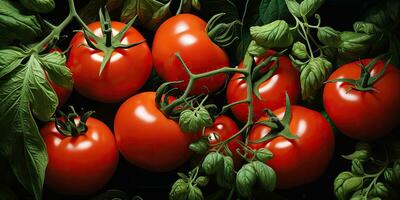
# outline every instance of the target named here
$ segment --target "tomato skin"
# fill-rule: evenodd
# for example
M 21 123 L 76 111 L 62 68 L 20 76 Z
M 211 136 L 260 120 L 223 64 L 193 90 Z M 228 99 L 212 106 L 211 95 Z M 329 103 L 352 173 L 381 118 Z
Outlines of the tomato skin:
M 111 178 L 117 166 L 119 157 L 118 151 L 113 134 L 109 128 L 102 122 L 94 118 L 90 117 L 87 121 L 88 131 L 83 135 L 72 137 L 67 137 L 60 134 L 57 130 L 54 122 L 50 122 L 44 125 L 40 131 L 47 148 L 49 162 L 46 169 L 45 184 L 50 188 L 58 193 L 72 195 L 85 195 L 92 194 L 101 189 Z M 78 118 L 74 121 L 78 124 Z
M 68 60 L 67 65 L 71 70 L 74 80 L 74 87 L 80 94 L 86 97 L 97 101 L 109 103 L 115 102 L 119 102 L 128 98 L 140 89 L 144 84 L 150 75 L 152 67 L 152 62 L 151 53 L 146 42 L 131 48 L 125 49 L 116 49 L 113 54 L 109 62 L 105 67 L 100 78 L 99 74 L 100 67 L 104 54 L 102 51 L 95 50 L 87 46 L 86 40 L 80 31 L 72 39 L 70 44 L 71 48 Z M 130 44 L 142 41 L 144 40 L 143 36 L 135 29 L 130 27 L 121 41 L 122 44 Z M 101 27 L 99 22 L 95 22 L 87 26 L 97 35 L 101 36 Z M 112 21 L 111 24 L 113 31 L 113 35 L 116 35 L 126 24 Z
M 209 127 L 205 128 L 204 134 L 208 137 L 208 140 L 210 144 L 215 144 L 226 140 L 239 131 L 238 127 L 234 121 L 230 118 L 224 115 L 221 115 L 216 118 L 212 127 Z M 242 163 L 242 159 L 240 155 L 238 154 L 236 150 L 238 149 L 242 149 L 241 145 L 234 140 L 238 140 L 243 141 L 242 135 L 239 135 L 233 140 L 228 143 L 228 147 L 231 152 L 232 151 L 235 168 L 239 168 L 240 164 Z
M 349 137 L 362 140 L 373 140 L 384 136 L 388 134 L 398 125 L 400 117 L 400 71 L 390 64 L 389 64 L 384 74 L 373 86 L 379 92 L 370 91 L 364 92 L 353 89 L 347 93 L 346 92 L 351 86 L 350 84 L 341 82 L 333 83 L 327 83 L 324 88 L 323 95 L 323 99 L 324 107 L 327 113 L 339 130 Z M 358 65 L 360 61 L 365 67 L 372 59 L 363 59 L 363 60 L 346 64 L 342 66 L 332 73 L 328 80 L 342 78 L 359 79 L 361 70 Z M 385 63 L 379 60 L 372 69 L 371 74 L 373 76 L 379 73 L 383 68 Z
M 292 66 L 291 61 L 285 56 L 279 56 L 279 66 L 272 77 L 261 84 L 258 89 L 262 100 L 259 100 L 253 93 L 253 120 L 256 120 L 260 118 L 264 112 L 265 107 L 273 110 L 285 106 L 285 93 L 287 90 L 292 105 L 297 103 L 300 97 L 300 83 L 298 70 Z M 247 84 L 243 74 L 236 73 L 231 78 L 227 86 L 226 97 L 228 104 L 247 99 Z M 237 119 L 243 122 L 246 122 L 248 117 L 248 103 L 242 103 L 231 107 L 232 112 Z M 258 64 L 260 63 L 277 52 L 269 50 L 262 57 L 255 57 L 255 63 Z M 244 69 L 243 60 L 238 67 Z M 268 68 L 272 67 L 275 62 L 268 65 Z
M 202 73 L 229 66 L 229 60 L 227 55 L 220 47 L 213 43 L 206 33 L 206 22 L 194 15 L 190 14 L 180 14 L 170 18 L 159 27 L 155 35 L 152 47 L 152 53 L 154 61 L 154 65 L 158 75 L 166 81 L 173 81 L 184 80 L 184 83 L 174 85 L 183 92 L 189 80 L 189 76 L 180 62 L 174 54 L 178 52 L 192 73 L 197 74 Z M 191 94 L 211 93 L 214 92 L 223 86 L 227 75 L 225 74 L 220 74 L 196 80 Z
M 147 170 L 157 172 L 163 172 L 172 170 L 181 165 L 189 159 L 191 152 L 188 147 L 194 140 L 196 135 L 182 132 L 177 122 L 166 117 L 157 107 L 155 103 L 155 92 L 144 92 L 135 95 L 124 102 L 120 107 L 116 115 L 114 123 L 114 127 L 117 145 L 121 153 L 127 160 L 133 164 Z
M 299 106 L 291 106 L 292 115 L 290 123 L 290 130 L 292 134 L 299 136 L 299 138 L 294 140 L 290 140 L 282 137 L 278 137 L 262 143 L 250 143 L 249 146 L 254 149 L 267 148 L 273 153 L 274 157 L 266 162 L 272 169 L 274 169 L 277 175 L 277 187 L 281 189 L 287 189 L 302 185 L 317 180 L 325 171 L 331 159 L 334 149 L 334 137 L 332 129 L 326 119 L 318 112 Z M 255 141 L 265 136 L 270 132 L 270 128 L 262 125 L 256 125 L 251 131 L 249 135 L 249 141 Z M 286 109 L 283 107 L 274 111 L 278 118 L 282 119 Z M 264 115 L 259 121 L 267 119 Z

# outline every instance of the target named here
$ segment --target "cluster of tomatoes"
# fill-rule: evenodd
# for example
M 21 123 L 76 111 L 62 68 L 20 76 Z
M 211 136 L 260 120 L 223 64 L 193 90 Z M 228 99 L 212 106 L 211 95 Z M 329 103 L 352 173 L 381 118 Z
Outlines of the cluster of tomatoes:
M 87 45 L 87 39 L 82 32 L 78 32 L 71 41 L 67 64 L 73 75 L 75 90 L 83 96 L 96 101 L 111 103 L 125 101 L 120 107 L 115 117 L 113 133 L 103 122 L 91 117 L 85 123 L 88 129 L 74 137 L 68 137 L 59 133 L 55 123 L 51 121 L 40 130 L 48 150 L 49 162 L 46 173 L 46 185 L 60 193 L 83 195 L 97 192 L 112 177 L 117 165 L 119 152 L 132 164 L 154 172 L 170 171 L 187 161 L 191 155 L 188 146 L 197 139 L 200 135 L 184 133 L 177 122 L 161 112 L 155 101 L 156 92 L 144 92 L 135 94 L 146 82 L 154 66 L 159 76 L 166 81 L 184 81 L 173 86 L 184 92 L 190 77 L 174 53 L 178 53 L 194 75 L 229 66 L 229 60 L 224 50 L 212 42 L 205 31 L 206 23 L 201 19 L 191 14 L 180 14 L 165 21 L 158 29 L 155 35 L 151 51 L 146 42 L 130 48 L 116 48 L 101 74 L 99 75 L 100 66 L 104 58 L 104 52 L 96 50 Z M 299 137 L 295 139 L 280 137 L 260 143 L 249 143 L 252 149 L 268 148 L 275 156 L 267 163 L 276 171 L 279 188 L 293 187 L 316 180 L 324 171 L 328 165 L 334 150 L 334 136 L 330 124 L 319 112 L 297 105 L 300 100 L 300 86 L 299 73 L 286 56 L 279 56 L 279 66 L 273 76 L 259 85 L 260 99 L 253 95 L 254 122 L 266 120 L 265 108 L 271 109 L 279 119 L 285 114 L 285 93 L 290 97 L 291 109 L 290 132 Z M 334 123 L 344 134 L 357 139 L 375 139 L 386 135 L 397 125 L 400 111 L 399 100 L 400 71 L 390 64 L 385 67 L 384 74 L 372 86 L 374 91 L 363 91 L 356 88 L 349 90 L 352 84 L 341 82 L 332 82 L 325 85 L 323 96 L 324 107 Z M 205 133 L 211 144 L 228 139 L 239 130 L 235 122 L 227 116 L 221 115 L 216 117 L 213 126 L 205 128 Z M 226 99 L 228 104 L 247 99 L 247 83 L 240 73 L 231 76 L 226 89 Z M 200 79 L 195 82 L 191 94 L 213 93 L 222 88 L 228 78 L 227 74 L 223 73 L 209 77 Z M 359 80 L 361 69 L 359 64 L 368 65 L 372 60 L 363 60 L 342 66 L 332 74 L 329 80 L 345 78 Z M 268 135 L 272 128 L 259 124 L 250 129 L 248 141 L 255 141 Z M 240 103 L 231 107 L 232 113 L 238 121 L 246 122 L 248 117 L 248 103 Z M 126 45 L 143 41 L 144 37 L 131 26 L 120 41 Z M 235 139 L 227 145 L 233 154 L 236 167 L 240 165 L 242 158 L 236 150 L 241 147 Z M 53 84 L 61 105 L 66 102 L 70 92 Z M 379 60 L 373 67 L 370 74 L 372 78 L 384 69 L 385 63 Z M 98 36 L 102 36 L 102 31 L 100 21 L 87 26 Z M 113 34 L 120 32 L 126 24 L 118 22 L 111 22 Z M 270 50 L 260 57 L 253 58 L 256 65 L 275 53 Z M 299 171 L 313 171 L 312 175 Z M 236 139 L 244 141 L 240 134 Z M 273 62 L 265 68 L 271 68 Z M 244 67 L 242 62 L 238 67 Z

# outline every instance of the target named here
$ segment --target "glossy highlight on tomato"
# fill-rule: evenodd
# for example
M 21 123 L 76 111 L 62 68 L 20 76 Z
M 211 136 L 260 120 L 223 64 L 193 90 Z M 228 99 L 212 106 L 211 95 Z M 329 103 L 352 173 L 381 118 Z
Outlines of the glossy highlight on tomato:
M 71 48 L 68 60 L 67 65 L 71 70 L 74 80 L 74 87 L 80 94 L 86 97 L 97 101 L 109 103 L 122 101 L 128 98 L 140 89 L 145 83 L 151 73 L 152 65 L 151 53 L 146 42 L 130 48 L 125 49 L 121 48 L 115 49 L 101 76 L 99 76 L 100 67 L 104 57 L 104 52 L 90 48 L 85 39 L 83 33 L 79 32 L 72 39 L 70 44 Z M 134 28 L 130 27 L 121 40 L 121 44 L 131 44 L 143 41 L 144 37 Z M 122 30 L 125 25 L 124 23 L 112 21 L 111 24 L 113 35 L 117 34 Z M 95 35 L 100 36 L 102 35 L 100 22 L 95 22 L 88 25 Z
M 386 71 L 372 86 L 375 90 L 365 91 L 359 91 L 355 89 L 349 90 L 352 85 L 344 82 L 328 83 L 324 86 L 323 99 L 324 107 L 327 113 L 334 123 L 342 133 L 352 138 L 363 140 L 371 140 L 380 138 L 388 134 L 399 125 L 400 119 L 400 71 L 390 64 L 388 64 Z M 346 64 L 340 67 L 330 75 L 329 80 L 334 80 L 340 78 L 354 79 L 356 80 L 360 78 L 361 69 L 359 64 L 366 66 L 370 63 L 372 59 L 364 59 L 362 60 Z M 383 68 L 386 62 L 378 61 L 372 68 L 370 74 L 373 76 L 377 75 Z
M 285 92 L 287 92 L 290 98 L 292 104 L 296 104 L 300 97 L 301 92 L 300 88 L 299 71 L 292 65 L 290 60 L 285 56 L 279 56 L 279 66 L 272 77 L 260 84 L 258 89 L 261 99 L 260 101 L 253 93 L 253 120 L 256 120 L 260 118 L 264 112 L 264 109 L 268 108 L 272 110 L 279 108 L 285 105 Z M 244 75 L 238 73 L 233 75 L 228 84 L 226 94 L 228 104 L 247 99 L 247 84 L 245 79 L 243 79 Z M 232 112 L 237 119 L 243 122 L 247 121 L 248 115 L 248 103 L 241 103 L 231 107 Z M 260 57 L 255 57 L 254 60 L 256 65 L 260 63 L 269 57 L 275 54 L 276 52 L 272 50 L 268 50 L 265 54 Z M 272 62 L 264 69 L 270 69 L 276 62 Z M 240 68 L 244 68 L 243 61 L 237 66 Z
M 194 140 L 196 135 L 182 132 L 177 121 L 168 118 L 160 111 L 155 102 L 155 92 L 144 92 L 135 95 L 124 102 L 119 108 L 114 121 L 114 129 L 118 147 L 122 155 L 132 164 L 147 170 L 157 172 L 163 172 L 173 170 L 187 161 L 191 154 L 189 146 Z
M 55 122 L 50 122 L 44 125 L 40 131 L 47 148 L 48 156 L 48 163 L 45 176 L 45 183 L 49 188 L 58 193 L 72 195 L 86 195 L 95 193 L 103 187 L 112 177 L 117 166 L 119 156 L 114 137 L 110 129 L 103 122 L 91 117 L 86 122 L 88 129 L 84 134 L 77 136 L 64 136 L 58 132 L 55 126 Z M 74 122 L 78 123 L 80 119 L 76 118 Z
M 334 149 L 334 138 L 333 131 L 328 122 L 320 113 L 301 106 L 291 106 L 291 120 L 289 126 L 292 134 L 299 137 L 293 140 L 287 139 L 281 136 L 275 138 L 261 143 L 252 143 L 269 134 L 271 129 L 263 125 L 255 125 L 249 135 L 249 146 L 254 149 L 266 148 L 273 153 L 273 158 L 267 161 L 268 165 L 273 168 L 277 175 L 277 188 L 286 189 L 295 187 L 315 181 L 324 173 L 332 157 Z M 286 109 L 283 107 L 274 111 L 278 118 L 282 119 Z M 258 121 L 266 120 L 268 118 L 263 116 Z
M 180 62 L 174 54 L 178 52 L 192 73 L 197 74 L 202 73 L 229 66 L 229 59 L 225 52 L 208 37 L 206 30 L 206 22 L 194 15 L 190 14 L 180 14 L 170 18 L 159 27 L 155 35 L 152 48 L 152 52 L 155 68 L 159 76 L 168 82 L 182 80 L 185 82 L 174 85 L 183 92 L 189 82 L 189 76 Z M 224 84 L 227 74 L 218 74 L 210 77 L 199 79 L 195 82 L 191 94 L 211 93 L 221 88 Z
M 219 115 L 215 120 L 213 126 L 205 128 L 204 134 L 208 137 L 208 140 L 210 144 L 216 144 L 220 142 L 224 141 L 228 139 L 232 136 L 239 131 L 238 127 L 234 121 L 230 118 L 229 117 L 224 115 Z M 241 149 L 241 148 L 240 144 L 235 140 L 243 141 L 242 135 L 240 135 L 236 137 L 236 138 L 229 142 L 227 146 L 232 153 L 233 155 L 233 160 L 236 168 L 237 168 L 241 165 L 242 160 L 241 156 L 237 153 L 236 149 Z

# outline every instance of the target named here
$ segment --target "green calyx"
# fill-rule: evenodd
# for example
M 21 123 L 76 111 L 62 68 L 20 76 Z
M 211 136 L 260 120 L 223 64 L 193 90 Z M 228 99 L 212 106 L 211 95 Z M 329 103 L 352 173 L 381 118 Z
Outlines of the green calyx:
M 390 63 L 390 59 L 388 59 L 383 68 L 377 75 L 373 76 L 371 76 L 370 70 L 371 72 L 372 68 L 382 56 L 379 56 L 375 58 L 370 62 L 369 62 L 367 66 L 365 66 L 361 63 L 357 64 L 360 66 L 361 70 L 360 78 L 356 80 L 354 79 L 341 78 L 327 81 L 327 83 L 343 82 L 348 83 L 352 85 L 346 92 L 348 92 L 352 90 L 353 89 L 360 91 L 376 91 L 376 90 L 373 86 L 385 72 L 389 63 Z
M 73 106 L 70 106 L 71 113 L 67 115 L 61 111 L 59 111 L 59 115 L 61 115 L 62 120 L 61 120 L 56 116 L 55 118 L 56 128 L 58 132 L 65 136 L 74 137 L 81 135 L 82 135 L 86 132 L 88 128 L 86 124 L 87 119 L 95 112 L 93 111 L 89 111 L 85 113 L 80 117 L 76 112 Z M 79 123 L 77 124 L 75 123 L 75 119 L 76 119 L 79 118 Z
M 274 55 L 270 56 L 257 65 L 256 65 L 252 71 L 252 73 L 251 78 L 254 84 L 253 87 L 253 92 L 256 97 L 260 100 L 262 100 L 259 91 L 259 86 L 264 82 L 271 78 L 275 73 L 279 66 L 279 56 L 283 54 L 286 50 L 283 50 L 283 51 L 275 53 Z M 265 69 L 269 64 L 273 63 L 274 61 L 274 64 L 270 67 L 271 68 Z
M 220 23 L 218 22 L 225 13 L 221 13 L 214 15 L 208 22 L 206 28 L 209 38 L 215 43 L 222 47 L 227 47 L 231 45 L 235 41 L 239 39 L 239 37 L 235 35 L 236 31 L 236 26 L 238 25 L 242 25 L 242 23 L 238 20 L 233 21 L 229 23 Z
M 264 142 L 270 140 L 279 136 L 285 137 L 287 139 L 296 139 L 299 137 L 295 135 L 294 135 L 290 132 L 290 128 L 289 126 L 291 118 L 290 100 L 288 95 L 286 92 L 286 102 L 285 113 L 281 121 L 270 109 L 266 109 L 267 114 L 269 119 L 255 123 L 256 124 L 260 124 L 271 128 L 271 131 L 264 137 L 260 139 L 255 141 L 250 141 L 253 143 L 259 143 Z
M 99 16 L 101 25 L 102 33 L 102 37 L 97 36 L 86 27 L 84 25 L 83 32 L 84 36 L 86 40 L 88 46 L 96 50 L 104 51 L 104 57 L 99 70 L 99 75 L 100 77 L 106 65 L 109 61 L 112 55 L 113 51 L 120 48 L 127 49 L 138 45 L 144 42 L 145 40 L 136 43 L 128 44 L 122 44 L 121 41 L 125 34 L 135 21 L 137 16 L 131 19 L 125 26 L 117 35 L 113 36 L 110 17 L 108 11 L 105 9 L 104 15 L 102 9 L 99 9 Z

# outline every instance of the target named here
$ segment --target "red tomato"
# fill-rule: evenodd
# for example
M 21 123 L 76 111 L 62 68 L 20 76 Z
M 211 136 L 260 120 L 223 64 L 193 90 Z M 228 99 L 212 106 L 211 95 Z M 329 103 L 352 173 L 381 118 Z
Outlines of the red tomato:
M 94 100 L 102 102 L 119 102 L 131 96 L 141 88 L 151 73 L 152 63 L 151 53 L 146 42 L 127 49 L 116 49 L 113 53 L 110 60 L 99 78 L 99 70 L 105 54 L 101 51 L 95 50 L 87 46 L 87 43 L 82 33 L 78 32 L 72 39 L 70 44 L 71 48 L 68 60 L 67 65 L 71 70 L 74 80 L 74 87 L 81 95 Z M 121 44 L 130 44 L 139 42 L 144 40 L 143 36 L 135 29 L 130 27 L 121 40 Z M 102 35 L 101 27 L 99 22 L 95 22 L 87 26 L 98 36 Z M 113 35 L 116 35 L 126 25 L 119 22 L 111 22 Z
M 289 125 L 291 133 L 298 136 L 299 138 L 292 140 L 281 137 L 277 137 L 271 140 L 260 143 L 250 143 L 250 147 L 254 149 L 266 148 L 272 152 L 274 157 L 266 162 L 272 169 L 274 169 L 277 175 L 277 187 L 283 189 L 291 188 L 315 181 L 324 173 L 331 159 L 334 149 L 334 137 L 332 129 L 326 119 L 318 112 L 299 106 L 291 106 L 291 120 Z M 271 129 L 263 125 L 256 125 L 251 131 L 249 135 L 249 141 L 255 141 L 263 137 L 269 133 Z M 274 111 L 278 118 L 282 119 L 286 109 L 283 107 Z M 259 121 L 267 119 L 264 115 Z
M 163 172 L 172 170 L 187 161 L 191 154 L 191 152 L 188 147 L 195 138 L 195 134 L 191 134 L 182 132 L 177 122 L 166 117 L 157 107 L 155 101 L 155 92 L 144 92 L 131 97 L 122 104 L 117 113 L 115 118 L 114 125 L 115 134 L 118 147 L 123 156 L 130 162 L 135 165 L 148 170 L 158 172 Z
M 221 115 L 216 118 L 212 127 L 209 127 L 205 128 L 205 136 L 208 136 L 208 139 L 210 144 L 215 144 L 219 142 L 224 141 L 226 140 L 239 131 L 237 126 L 235 122 L 227 116 Z M 242 135 L 239 135 L 233 140 L 228 143 L 228 147 L 231 152 L 232 152 L 233 156 L 234 163 L 237 168 L 240 166 L 242 159 L 240 155 L 238 154 L 236 150 L 241 148 L 240 144 L 234 140 L 238 140 L 242 141 Z
M 58 98 L 59 103 L 58 106 L 59 108 L 63 106 L 67 101 L 70 96 L 72 91 L 66 88 L 58 86 L 54 83 L 51 81 L 49 82 L 52 87 L 56 93 Z
M 41 133 L 47 148 L 49 162 L 46 171 L 45 183 L 51 189 L 59 193 L 71 195 L 85 195 L 94 193 L 102 188 L 112 176 L 118 164 L 118 150 L 111 130 L 102 122 L 94 118 L 90 117 L 86 122 L 88 129 L 83 135 L 72 137 L 64 136 L 57 131 L 54 122 L 50 122 L 41 128 Z M 78 118 L 74 122 L 79 123 Z
M 169 82 L 171 81 L 184 80 L 184 82 L 175 86 L 182 91 L 186 88 L 189 78 L 189 76 L 180 62 L 174 54 L 179 53 L 192 73 L 197 74 L 202 73 L 229 66 L 229 61 L 228 57 L 220 47 L 213 43 L 206 33 L 206 22 L 194 15 L 190 14 L 181 14 L 170 18 L 159 27 L 155 35 L 152 48 L 152 52 L 155 68 L 160 77 Z M 219 74 L 207 78 L 203 78 L 196 81 L 191 93 L 196 94 L 214 92 L 223 86 L 226 78 L 226 74 Z
M 261 84 L 259 86 L 258 90 L 262 100 L 259 100 L 253 93 L 253 120 L 256 120 L 262 116 L 266 107 L 272 110 L 285 106 L 285 92 L 288 92 L 292 104 L 296 104 L 300 96 L 300 88 L 299 73 L 297 69 L 293 67 L 290 60 L 285 56 L 279 56 L 279 66 L 272 77 Z M 227 94 L 226 94 L 228 103 L 233 103 L 247 98 L 247 84 L 245 79 L 243 79 L 244 75 L 238 73 L 233 75 L 227 86 Z M 241 103 L 230 108 L 237 119 L 243 122 L 247 121 L 248 113 L 248 103 Z M 255 57 L 255 63 L 258 64 L 260 63 L 270 56 L 277 52 L 270 50 L 267 53 L 260 57 Z M 270 68 L 276 63 L 273 62 L 268 65 L 266 69 Z M 243 62 L 241 62 L 238 68 L 243 68 Z
M 348 136 L 356 139 L 369 140 L 380 138 L 388 134 L 398 125 L 400 117 L 400 71 L 390 64 L 389 64 L 383 76 L 371 86 L 378 91 L 360 91 L 353 89 L 348 92 L 347 91 L 352 85 L 344 82 L 326 83 L 323 94 L 323 101 L 326 112 L 340 131 Z M 363 60 L 346 64 L 342 66 L 332 73 L 328 80 L 341 78 L 354 79 L 359 79 L 361 70 L 359 64 L 367 66 L 371 59 L 363 59 Z M 376 75 L 383 69 L 385 63 L 379 60 L 373 67 L 370 73 L 372 77 Z

